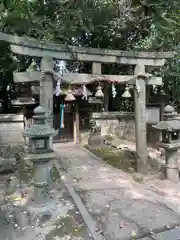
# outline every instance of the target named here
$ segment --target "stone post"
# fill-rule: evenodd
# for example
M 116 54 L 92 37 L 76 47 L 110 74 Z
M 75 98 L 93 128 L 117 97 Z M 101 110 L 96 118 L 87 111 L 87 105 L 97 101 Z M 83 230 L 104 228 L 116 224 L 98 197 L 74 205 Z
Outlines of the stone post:
M 92 67 L 92 74 L 97 75 L 101 75 L 102 73 L 102 63 L 98 62 L 93 62 Z M 105 85 L 106 86 L 104 83 L 104 87 L 105 87 L 104 90 L 105 90 L 104 93 L 104 99 L 103 106 L 105 110 L 106 111 L 107 111 L 108 101 L 109 97 L 107 96 L 106 95 L 106 89 Z M 96 104 L 96 112 L 99 112 L 102 107 L 99 109 L 99 106 L 100 105 Z
M 178 149 L 165 149 L 166 168 L 166 175 L 167 179 L 168 179 L 173 182 L 178 183 L 179 183 L 179 177 L 178 160 Z
M 140 73 L 143 73 L 137 76 L 136 85 L 136 87 L 134 91 L 135 105 L 135 117 L 136 137 L 136 151 L 138 159 L 137 160 L 137 171 L 143 174 L 147 174 L 148 172 L 148 167 L 147 163 L 148 157 L 147 148 L 147 144 L 146 123 L 146 84 L 145 82 L 146 78 L 142 76 L 144 72 L 145 74 L 145 66 L 143 64 L 137 65 L 136 64 L 135 70 L 136 71 L 134 71 L 136 75 Z
M 44 160 L 39 161 L 38 159 L 34 160 L 33 159 L 34 169 L 34 181 L 33 179 L 34 187 L 34 195 L 33 193 L 34 199 L 34 204 L 37 206 L 43 206 L 49 201 L 48 186 L 48 162 L 46 158 L 46 161 L 42 161 Z
M 48 118 L 46 120 L 48 124 L 52 127 L 53 127 L 53 78 L 52 74 L 48 73 L 48 71 L 53 71 L 54 65 L 53 59 L 50 57 L 43 57 L 41 61 L 41 70 L 43 74 L 43 75 L 40 81 L 40 105 L 46 109 L 47 109 Z M 53 136 L 50 141 L 51 141 L 51 147 L 53 146 L 52 141 L 53 143 Z
M 74 142 L 77 144 L 81 143 L 80 142 L 80 135 L 79 124 L 80 126 L 79 120 L 80 122 L 79 115 L 79 105 L 80 104 L 76 103 L 74 105 L 74 112 L 73 121 L 74 125 L 73 129 L 74 131 L 73 135 L 74 137 Z

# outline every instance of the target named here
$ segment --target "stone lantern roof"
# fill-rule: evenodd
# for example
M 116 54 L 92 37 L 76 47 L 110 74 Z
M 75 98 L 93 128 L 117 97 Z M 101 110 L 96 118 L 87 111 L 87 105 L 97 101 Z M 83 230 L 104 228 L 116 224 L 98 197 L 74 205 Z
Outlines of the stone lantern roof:
M 165 130 L 164 131 L 172 132 L 180 130 L 180 120 L 173 120 L 169 121 L 162 121 L 158 123 L 159 124 L 152 126 L 156 129 L 161 131 Z
M 35 119 L 35 124 L 34 124 L 29 128 L 28 128 L 23 132 L 23 136 L 31 138 L 41 138 L 52 136 L 55 134 L 55 130 L 49 126 L 49 125 L 45 123 L 45 121 L 47 117 L 47 113 L 44 107 L 39 106 L 33 110 L 35 115 L 33 118 Z
M 171 105 L 167 105 L 164 109 L 164 113 L 174 113 L 175 111 L 175 110 Z
M 176 117 L 177 116 L 177 112 L 175 112 L 175 110 L 172 106 L 168 105 L 164 108 L 164 112 L 163 110 L 164 114 L 163 114 L 165 119 L 171 119 Z
M 40 114 L 45 115 L 46 113 L 46 111 L 44 107 L 40 106 L 39 106 L 35 108 L 33 112 L 34 112 L 35 115 L 42 115 Z
M 164 115 L 165 119 L 164 121 L 160 121 L 158 124 L 153 126 L 156 129 L 160 131 L 165 131 L 172 132 L 180 130 L 180 120 L 176 119 L 177 113 L 176 113 L 174 108 L 172 106 L 168 105 L 164 108 Z

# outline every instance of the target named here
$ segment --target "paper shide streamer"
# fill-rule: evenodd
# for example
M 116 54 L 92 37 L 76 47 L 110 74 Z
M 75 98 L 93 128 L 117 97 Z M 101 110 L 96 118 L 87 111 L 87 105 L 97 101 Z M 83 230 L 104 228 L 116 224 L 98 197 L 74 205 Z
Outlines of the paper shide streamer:
M 84 84 L 82 87 L 82 95 L 83 93 L 82 99 L 87 100 L 88 99 L 88 95 L 86 86 Z
M 61 86 L 60 88 L 61 82 L 62 81 L 58 80 L 56 85 L 55 94 L 57 96 L 59 96 L 61 92 Z
M 117 94 L 116 89 L 114 84 L 112 84 L 112 97 L 115 98 Z

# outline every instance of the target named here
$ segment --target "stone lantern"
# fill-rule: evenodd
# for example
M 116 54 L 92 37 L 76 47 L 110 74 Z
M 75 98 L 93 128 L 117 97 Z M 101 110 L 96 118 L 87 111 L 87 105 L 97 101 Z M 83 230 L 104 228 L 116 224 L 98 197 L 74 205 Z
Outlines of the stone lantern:
M 172 106 L 168 105 L 164 108 L 164 120 L 159 122 L 157 125 L 153 126 L 153 127 L 161 132 L 161 141 L 157 142 L 158 146 L 165 149 L 166 170 L 166 178 L 174 182 L 179 182 L 179 178 L 178 159 L 178 149 L 180 149 L 180 120 L 177 119 L 177 114 Z
M 46 112 L 44 108 L 40 106 L 38 106 L 34 111 L 34 124 L 23 132 L 23 136 L 28 138 L 29 140 L 29 149 L 28 154 L 25 160 L 30 160 L 33 164 L 34 173 L 33 178 L 34 189 L 33 196 L 34 204 L 37 206 L 43 206 L 48 202 L 49 198 L 48 189 L 49 189 L 50 169 L 50 161 L 54 159 L 55 158 L 55 154 L 51 147 L 51 139 L 55 132 L 55 130 L 49 126 L 50 125 L 46 123 Z

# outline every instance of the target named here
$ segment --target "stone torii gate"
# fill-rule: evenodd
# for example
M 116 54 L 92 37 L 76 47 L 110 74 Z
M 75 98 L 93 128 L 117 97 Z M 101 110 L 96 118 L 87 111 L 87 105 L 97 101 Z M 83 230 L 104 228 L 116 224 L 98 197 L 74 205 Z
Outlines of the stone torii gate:
M 146 84 L 151 85 L 162 85 L 162 78 L 152 77 L 145 73 L 145 66 L 154 66 L 159 67 L 164 65 L 167 58 L 172 58 L 174 54 L 169 52 L 137 52 L 91 48 L 68 46 L 68 47 L 50 42 L 41 42 L 37 40 L 28 38 L 24 38 L 6 34 L 0 32 L 0 40 L 8 42 L 11 44 L 11 49 L 14 54 L 25 55 L 33 57 L 41 57 L 41 71 L 43 71 L 44 76 L 40 83 L 40 104 L 46 107 L 52 114 L 53 104 L 53 83 L 52 74 L 48 74 L 53 72 L 53 59 L 82 61 L 87 62 L 92 62 L 92 74 L 64 74 L 63 79 L 71 84 L 81 80 L 83 85 L 93 79 L 116 81 L 123 84 L 129 84 L 134 85 L 135 105 L 136 136 L 136 150 L 138 158 L 137 167 L 139 172 L 147 174 L 148 170 L 147 165 L 147 160 L 148 156 L 147 152 L 146 119 Z M 101 63 L 112 63 L 134 65 L 134 76 L 108 75 L 101 75 Z M 30 82 L 42 79 L 42 72 L 14 72 L 14 82 Z M 78 125 L 78 117 L 76 121 Z

